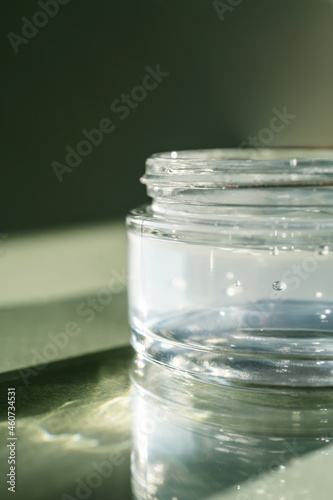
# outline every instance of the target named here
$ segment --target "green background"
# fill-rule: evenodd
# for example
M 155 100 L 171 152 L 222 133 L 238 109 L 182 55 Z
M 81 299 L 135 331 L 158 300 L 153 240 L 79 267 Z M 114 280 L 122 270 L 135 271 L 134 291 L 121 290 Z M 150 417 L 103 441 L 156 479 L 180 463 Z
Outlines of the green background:
M 35 0 L 18 0 L 2 4 L 1 20 L 3 69 L 1 83 L 3 107 L 1 186 L 0 206 L 2 217 L 0 232 L 69 225 L 123 217 L 129 209 L 147 200 L 144 187 L 139 184 L 146 156 L 158 151 L 193 148 L 236 147 L 249 136 L 268 126 L 274 108 L 281 110 L 284 106 L 297 117 L 267 145 L 332 146 L 333 23 L 333 5 L 331 1 L 311 0 L 245 0 L 225 13 L 222 23 L 211 0 L 121 0 L 70 1 L 26 44 L 21 44 L 16 55 L 6 35 L 10 32 L 21 34 L 23 15 L 30 19 L 40 8 Z M 81 129 L 93 129 L 105 117 L 115 120 L 116 128 L 71 174 L 65 174 L 63 182 L 59 183 L 51 166 L 53 161 L 64 162 L 66 145 L 75 147 L 82 138 Z M 141 83 L 146 73 L 145 67 L 158 65 L 171 75 L 122 121 L 110 109 L 111 102 Z

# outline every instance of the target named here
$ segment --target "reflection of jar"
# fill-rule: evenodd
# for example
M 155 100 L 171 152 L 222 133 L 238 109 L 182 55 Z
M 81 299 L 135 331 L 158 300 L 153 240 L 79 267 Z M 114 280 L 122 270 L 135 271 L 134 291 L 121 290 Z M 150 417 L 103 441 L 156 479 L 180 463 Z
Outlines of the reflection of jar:
M 153 201 L 151 205 L 134 211 L 128 216 L 130 321 L 133 329 L 132 341 L 135 348 L 146 357 L 172 367 L 223 381 L 239 381 L 258 384 L 283 385 L 331 385 L 333 381 L 333 258 L 331 250 L 333 231 L 333 157 L 333 153 L 321 150 L 266 150 L 224 150 L 177 152 L 155 155 L 147 160 L 144 182 Z
M 132 370 L 133 391 L 132 396 L 132 483 L 135 500 L 201 500 L 304 499 L 329 498 L 333 434 L 333 404 L 332 391 L 320 387 L 312 391 L 306 388 L 248 388 L 209 383 L 201 378 L 189 376 L 184 377 L 178 371 L 152 363 L 137 355 Z

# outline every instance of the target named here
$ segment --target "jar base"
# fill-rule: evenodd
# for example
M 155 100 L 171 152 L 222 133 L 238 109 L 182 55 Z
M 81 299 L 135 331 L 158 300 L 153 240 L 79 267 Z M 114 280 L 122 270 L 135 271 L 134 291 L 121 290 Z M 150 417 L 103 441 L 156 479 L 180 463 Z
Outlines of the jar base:
M 198 310 L 156 322 L 143 329 L 139 324 L 133 324 L 132 344 L 137 352 L 150 360 L 172 368 L 214 380 L 218 383 L 226 384 L 235 383 L 258 385 L 310 387 L 308 386 L 333 386 L 333 319 L 328 304 L 315 304 L 302 301 L 292 301 L 285 304 L 274 304 L 262 301 L 255 306 L 251 303 L 241 306 L 233 306 L 223 309 Z

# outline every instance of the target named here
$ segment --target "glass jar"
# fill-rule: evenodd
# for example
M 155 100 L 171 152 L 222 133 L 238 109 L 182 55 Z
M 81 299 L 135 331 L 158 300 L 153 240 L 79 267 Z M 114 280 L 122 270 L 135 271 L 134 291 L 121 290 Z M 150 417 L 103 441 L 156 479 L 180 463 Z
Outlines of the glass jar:
M 333 385 L 333 255 L 331 250 L 333 230 L 333 154 L 331 150 L 241 150 L 210 150 L 175 152 L 155 154 L 146 161 L 146 175 L 140 180 L 147 185 L 148 194 L 153 198 L 152 204 L 132 211 L 128 218 L 129 316 L 132 329 L 132 343 L 138 353 L 147 359 L 195 376 L 207 377 L 219 383 L 234 384 L 304 386 Z

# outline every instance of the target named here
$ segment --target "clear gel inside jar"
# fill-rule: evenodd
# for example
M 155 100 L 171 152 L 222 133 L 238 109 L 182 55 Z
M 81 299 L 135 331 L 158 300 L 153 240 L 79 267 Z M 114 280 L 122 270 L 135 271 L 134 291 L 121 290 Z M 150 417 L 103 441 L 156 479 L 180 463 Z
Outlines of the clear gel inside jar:
M 266 150 L 222 150 L 174 152 L 155 155 L 147 160 L 145 177 L 141 178 L 154 202 L 150 205 L 133 211 L 128 217 L 129 269 L 129 314 L 133 331 L 132 342 L 136 350 L 148 359 L 193 375 L 211 378 L 220 383 L 298 386 L 333 385 L 333 260 L 332 246 L 333 226 L 333 152 L 321 150 Z

